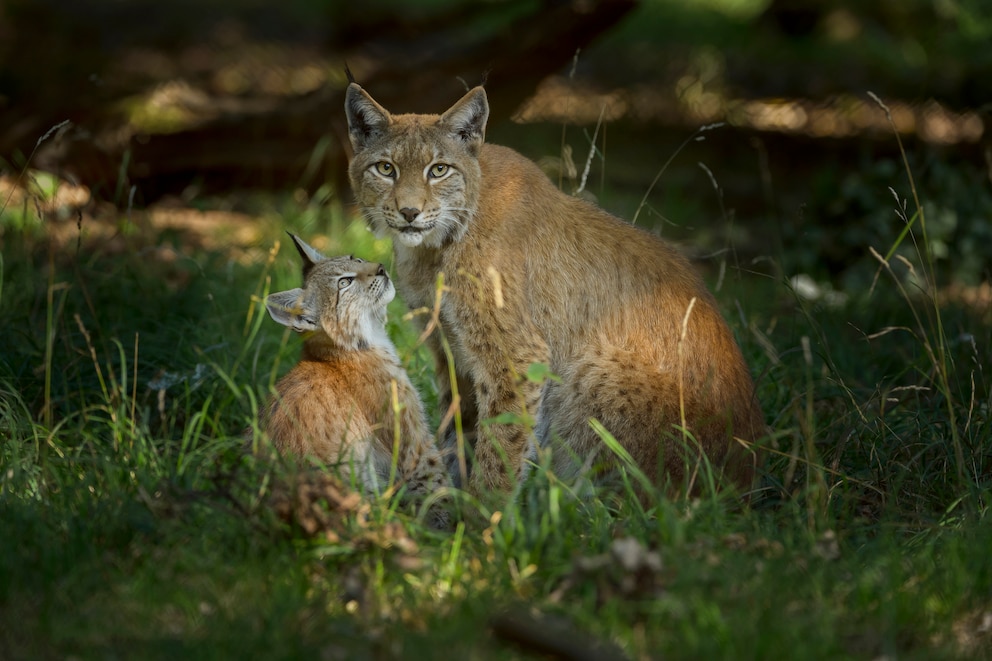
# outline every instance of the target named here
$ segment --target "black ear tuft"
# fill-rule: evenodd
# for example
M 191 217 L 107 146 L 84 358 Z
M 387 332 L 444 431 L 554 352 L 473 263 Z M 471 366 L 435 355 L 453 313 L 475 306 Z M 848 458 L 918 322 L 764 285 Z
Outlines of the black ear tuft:
M 344 67 L 344 71 L 348 80 L 349 84 L 353 83 L 357 83 L 357 82 L 351 71 L 349 66 L 345 63 Z
M 287 231 L 287 233 L 291 238 L 297 251 L 301 257 L 303 262 L 302 269 L 304 280 L 305 280 L 314 266 L 318 263 L 327 259 L 322 254 L 297 236 Z
M 489 107 L 486 94 L 483 87 L 477 87 L 471 90 L 442 115 L 440 121 L 441 125 L 446 127 L 452 134 L 467 144 L 471 151 L 475 152 L 479 149 L 484 141 L 486 124 L 489 116 Z
M 357 83 L 351 82 L 346 92 L 345 109 L 348 122 L 349 136 L 353 148 L 357 152 L 366 146 L 369 141 L 384 133 L 391 121 L 390 114 L 381 106 L 363 89 Z

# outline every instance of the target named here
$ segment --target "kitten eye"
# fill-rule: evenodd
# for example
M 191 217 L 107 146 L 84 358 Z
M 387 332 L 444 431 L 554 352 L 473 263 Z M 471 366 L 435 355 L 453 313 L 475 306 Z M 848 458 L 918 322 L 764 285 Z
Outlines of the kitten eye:
M 429 170 L 429 177 L 434 178 L 440 178 L 446 175 L 449 171 L 450 166 L 442 163 L 438 163 L 431 166 Z
M 381 161 L 376 163 L 374 167 L 377 173 L 383 176 L 391 178 L 395 176 L 395 168 L 393 164 L 386 161 Z
M 344 289 L 351 285 L 354 279 L 353 277 L 341 277 L 338 281 L 338 286 L 339 290 Z

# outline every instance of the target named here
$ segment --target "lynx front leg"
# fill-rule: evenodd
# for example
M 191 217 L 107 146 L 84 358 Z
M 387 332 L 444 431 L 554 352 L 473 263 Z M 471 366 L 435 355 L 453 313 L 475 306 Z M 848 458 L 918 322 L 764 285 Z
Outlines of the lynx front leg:
M 438 432 L 440 448 L 445 457 L 448 468 L 456 486 L 462 485 L 470 467 L 461 458 L 465 456 L 466 448 L 462 447 L 460 454 L 458 439 L 460 428 L 463 444 L 469 449 L 474 447 L 478 418 L 478 408 L 475 391 L 475 387 L 470 378 L 450 364 L 440 340 L 440 332 L 434 332 L 429 337 L 426 343 L 434 358 L 435 366 L 435 381 L 438 392 L 438 406 L 442 420 Z M 451 381 L 454 373 L 455 381 Z
M 437 447 L 427 422 L 424 410 L 414 387 L 405 376 L 398 379 L 391 414 L 399 416 L 399 436 L 393 439 L 399 442 L 398 470 L 400 479 L 407 489 L 407 498 L 418 505 L 437 490 L 450 485 L 451 481 L 442 456 Z M 445 508 L 435 503 L 427 514 L 432 526 L 438 528 L 447 528 L 449 517 Z
M 479 404 L 480 421 L 475 449 L 475 465 L 469 483 L 470 491 L 478 494 L 489 491 L 508 492 L 516 480 L 524 477 L 525 459 L 532 440 L 534 422 L 538 416 L 543 385 L 526 379 L 527 370 L 532 363 L 548 361 L 546 344 L 535 334 L 531 340 L 523 340 L 509 350 L 505 360 L 492 359 L 482 366 L 485 372 L 476 376 L 476 394 Z
M 408 443 L 404 450 L 401 462 L 401 474 L 408 490 L 408 497 L 418 505 L 441 488 L 449 486 L 451 482 L 443 457 L 433 443 L 433 438 L 427 437 L 421 441 Z M 433 528 L 446 529 L 450 521 L 449 513 L 443 503 L 434 503 L 428 513 L 428 520 Z
M 471 252 L 461 255 L 462 263 L 474 265 L 475 271 L 458 271 L 442 308 L 442 319 L 458 364 L 458 372 L 468 372 L 473 382 L 478 414 L 474 465 L 469 478 L 469 491 L 479 495 L 489 492 L 508 492 L 524 472 L 524 460 L 532 440 L 533 421 L 538 417 L 542 385 L 525 379 L 531 363 L 549 363 L 549 350 L 547 344 L 531 318 L 523 270 L 516 264 L 486 266 Z

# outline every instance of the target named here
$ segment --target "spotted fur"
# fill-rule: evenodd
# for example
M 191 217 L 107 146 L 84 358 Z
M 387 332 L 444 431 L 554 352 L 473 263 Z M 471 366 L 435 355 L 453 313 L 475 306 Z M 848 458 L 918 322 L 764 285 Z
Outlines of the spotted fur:
M 748 368 L 710 293 L 685 257 L 665 241 L 555 187 L 534 163 L 512 150 L 483 142 L 489 105 L 483 88 L 474 88 L 442 115 L 390 114 L 357 84 L 349 85 L 345 104 L 354 156 L 348 170 L 359 207 L 375 232 L 392 239 L 399 290 L 411 308 L 434 307 L 438 274 L 443 272 L 445 287 L 438 319 L 453 353 L 463 417 L 476 427 L 475 464 L 468 484 L 473 491 L 506 490 L 525 472 L 535 444 L 551 448 L 553 469 L 566 478 L 600 465 L 609 472 L 617 463 L 589 422 L 595 418 L 615 437 L 643 471 L 659 483 L 699 485 L 700 457 L 705 456 L 724 480 L 746 489 L 753 479 L 757 454 L 744 448 L 765 434 L 765 426 Z M 443 405 L 451 402 L 448 365 L 436 332 L 432 338 Z M 532 363 L 545 363 L 562 380 L 537 383 L 523 377 Z M 506 412 L 535 420 L 532 435 L 526 425 L 507 421 Z

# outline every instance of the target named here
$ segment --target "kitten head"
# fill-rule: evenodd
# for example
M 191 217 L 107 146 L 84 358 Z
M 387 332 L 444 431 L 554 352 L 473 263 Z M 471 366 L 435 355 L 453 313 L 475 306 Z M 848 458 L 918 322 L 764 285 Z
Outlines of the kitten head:
M 485 92 L 481 87 L 474 88 L 442 115 L 390 114 L 357 84 L 351 83 L 347 91 L 345 107 L 354 155 L 349 170 L 352 186 L 364 216 L 379 236 L 388 236 L 403 246 L 436 248 L 462 237 L 477 208 L 481 174 L 478 158 L 483 143 L 489 108 Z
M 274 320 L 298 332 L 314 333 L 313 340 L 350 350 L 367 348 L 371 346 L 393 348 L 384 329 L 387 304 L 395 297 L 395 289 L 383 266 L 351 256 L 326 257 L 295 235 L 290 235 L 303 261 L 304 287 L 271 294 L 266 299 L 266 308 Z

